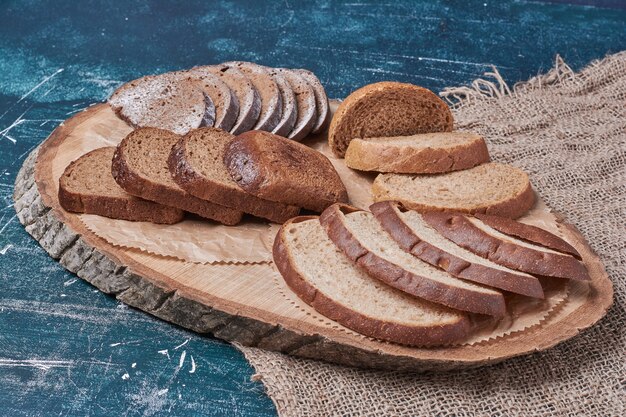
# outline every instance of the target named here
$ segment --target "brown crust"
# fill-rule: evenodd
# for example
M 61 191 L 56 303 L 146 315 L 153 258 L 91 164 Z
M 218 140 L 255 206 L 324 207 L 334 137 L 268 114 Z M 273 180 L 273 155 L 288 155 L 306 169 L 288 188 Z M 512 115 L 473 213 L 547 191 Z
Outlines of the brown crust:
M 421 149 L 417 149 L 406 146 L 396 145 L 392 143 L 374 142 L 358 138 L 351 141 L 345 155 L 345 164 L 351 168 L 364 171 L 373 171 L 389 173 L 428 174 L 443 173 L 471 168 L 480 164 L 491 161 L 485 140 L 476 134 L 475 140 L 470 143 L 465 143 L 452 147 L 439 148 L 433 147 Z
M 429 346 L 446 345 L 462 340 L 469 334 L 470 326 L 469 320 L 465 317 L 455 323 L 443 326 L 419 327 L 381 321 L 365 315 L 344 306 L 319 291 L 307 281 L 305 277 L 300 274 L 294 265 L 283 237 L 285 230 L 293 224 L 317 218 L 313 216 L 301 216 L 290 220 L 281 227 L 274 242 L 273 249 L 273 256 L 274 262 L 288 286 L 305 302 L 321 314 L 342 325 L 364 335 L 392 342 L 413 346 Z
M 475 217 L 479 219 L 484 223 L 501 232 L 535 244 L 549 248 L 553 250 L 569 254 L 574 256 L 580 260 L 581 257 L 577 250 L 563 239 L 541 228 L 523 223 L 507 218 L 497 216 L 482 214 L 475 214 Z
M 572 256 L 544 252 L 517 245 L 511 242 L 502 240 L 480 229 L 473 224 L 463 215 L 451 213 L 437 213 L 433 212 L 423 214 L 424 219 L 444 236 L 460 246 L 496 263 L 517 270 L 537 275 L 587 281 L 590 277 L 585 265 Z
M 535 277 L 497 269 L 484 265 L 470 262 L 449 253 L 421 239 L 403 220 L 399 213 L 401 206 L 396 202 L 379 202 L 370 206 L 370 210 L 375 216 L 382 226 L 403 249 L 429 264 L 442 268 L 453 276 L 511 292 L 536 298 L 544 299 L 544 293 L 540 281 Z
M 404 83 L 386 81 L 367 85 L 353 92 L 340 104 L 331 121 L 328 135 L 329 145 L 334 154 L 338 157 L 343 158 L 349 143 L 355 137 L 344 137 L 341 131 L 344 124 L 350 120 L 352 109 L 356 108 L 359 103 L 365 100 L 377 100 L 376 96 L 386 93 L 392 92 L 392 96 L 397 96 L 398 91 L 409 91 L 413 94 L 420 95 L 425 100 L 431 101 L 440 111 L 441 118 L 445 120 L 445 127 L 443 131 L 452 131 L 454 121 L 451 111 L 444 101 L 429 90 L 415 85 Z M 402 136 L 420 133 L 427 133 L 431 130 L 409 131 L 392 127 L 388 127 L 385 129 L 379 129 L 373 134 L 362 133 L 360 137 Z
M 506 309 L 502 294 L 481 293 L 454 287 L 433 280 L 426 276 L 420 276 L 412 273 L 370 252 L 359 242 L 345 225 L 344 213 L 357 211 L 352 207 L 336 204 L 324 211 L 320 217 L 320 222 L 327 231 L 329 237 L 352 260 L 358 265 L 362 267 L 372 276 L 377 278 L 391 286 L 412 295 L 459 310 L 498 317 L 504 316 Z
M 144 221 L 162 224 L 173 224 L 182 220 L 184 216 L 183 210 L 158 204 L 153 202 L 140 199 L 130 195 L 126 198 L 84 195 L 84 194 L 73 192 L 67 189 L 63 180 L 73 169 L 76 164 L 83 158 L 88 158 L 90 154 L 101 152 L 102 148 L 91 151 L 68 165 L 65 170 L 59 181 L 59 186 L 58 197 L 61 207 L 67 211 L 78 213 L 94 214 L 110 218 L 132 221 Z
M 157 131 L 161 129 L 147 128 L 135 130 L 125 137 L 117 147 L 113 157 L 111 171 L 115 180 L 124 190 L 130 194 L 171 207 L 175 207 L 227 225 L 235 225 L 241 221 L 243 213 L 235 209 L 200 199 L 181 189 L 170 187 L 144 178 L 138 174 L 128 165 L 125 155 L 125 145 L 136 135 L 147 129 Z M 171 132 L 163 131 L 163 134 L 171 135 Z
M 231 176 L 242 189 L 260 198 L 299 206 L 317 212 L 321 212 L 333 203 L 339 202 L 346 203 L 348 199 L 347 191 L 341 179 L 326 156 L 307 146 L 264 131 L 249 131 L 238 136 L 229 143 L 224 155 L 224 163 Z M 324 178 L 322 185 L 315 181 L 320 177 Z
M 173 147 L 168 160 L 168 167 L 175 182 L 182 188 L 191 194 L 201 199 L 237 209 L 250 214 L 278 223 L 283 223 L 287 220 L 299 214 L 300 208 L 295 206 L 266 200 L 257 197 L 242 190 L 235 191 L 219 183 L 208 179 L 196 171 L 186 158 L 186 150 L 187 136 L 180 139 Z

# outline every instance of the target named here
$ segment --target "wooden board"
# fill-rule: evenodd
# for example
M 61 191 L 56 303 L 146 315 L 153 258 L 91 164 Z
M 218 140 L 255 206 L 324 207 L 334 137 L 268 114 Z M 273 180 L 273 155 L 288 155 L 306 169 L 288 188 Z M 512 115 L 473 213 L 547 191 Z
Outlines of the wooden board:
M 25 162 L 17 178 L 14 199 L 18 216 L 28 232 L 56 259 L 66 268 L 105 292 L 132 306 L 139 308 L 163 319 L 201 333 L 209 333 L 225 340 L 282 352 L 301 357 L 319 359 L 353 366 L 402 370 L 442 370 L 496 363 L 505 359 L 547 349 L 574 336 L 603 317 L 613 300 L 612 284 L 598 258 L 571 224 L 555 223 L 547 226 L 560 230 L 566 239 L 580 252 L 592 278 L 590 290 L 586 294 L 586 302 L 574 308 L 564 308 L 552 315 L 540 326 L 475 346 L 460 346 L 441 348 L 412 348 L 378 341 L 360 336 L 314 314 L 312 310 L 283 294 L 271 265 L 210 265 L 196 264 L 113 246 L 89 231 L 77 216 L 61 209 L 57 198 L 59 173 L 72 159 L 64 149 L 87 151 L 80 139 L 86 135 L 97 134 L 118 142 L 130 129 L 117 119 L 106 104 L 98 104 L 64 122 Z

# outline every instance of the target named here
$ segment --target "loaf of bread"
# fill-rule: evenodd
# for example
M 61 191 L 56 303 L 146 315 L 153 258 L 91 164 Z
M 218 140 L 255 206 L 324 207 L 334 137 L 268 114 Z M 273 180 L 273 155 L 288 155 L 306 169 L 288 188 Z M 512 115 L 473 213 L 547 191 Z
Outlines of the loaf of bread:
M 340 251 L 327 236 L 316 217 L 299 217 L 289 221 L 282 226 L 274 242 L 273 254 L 274 262 L 289 287 L 304 301 L 321 314 L 348 328 L 370 337 L 413 346 L 426 346 L 445 345 L 461 341 L 468 336 L 470 325 L 467 316 L 457 311 L 418 299 L 384 284 L 357 266 Z
M 482 163 L 489 162 L 490 158 L 485 141 L 480 135 L 460 132 L 444 132 L 395 137 L 353 139 L 348 146 L 344 161 L 348 167 L 363 171 L 373 171 L 387 173 L 427 174 L 443 173 L 471 168 Z
M 510 165 L 498 163 L 486 163 L 470 169 L 437 175 L 381 174 L 376 177 L 372 187 L 373 201 L 399 201 L 407 208 L 419 211 L 444 211 L 470 213 L 484 213 L 513 218 L 517 218 L 528 212 L 534 204 L 535 198 L 528 175 L 523 171 Z
M 343 158 L 351 140 L 358 138 L 383 137 L 405 136 L 423 133 L 440 132 L 448 132 L 452 130 L 453 124 L 453 117 L 449 108 L 442 100 L 429 90 L 410 84 L 394 82 L 381 82 L 365 86 L 352 93 L 341 103 L 333 117 L 330 125 L 328 137 L 330 148 L 337 157 Z
M 320 221 L 335 244 L 353 261 L 374 277 L 379 279 L 389 285 L 414 296 L 452 308 L 463 311 L 501 317 L 505 314 L 505 303 L 502 293 L 494 289 L 458 279 L 446 272 L 430 265 L 405 251 L 390 237 L 371 213 L 336 204 L 325 210 L 320 217 Z
M 115 147 L 104 147 L 89 152 L 71 163 L 65 170 L 59 180 L 59 190 L 58 195 L 60 206 L 69 212 L 94 214 L 111 218 L 133 221 L 143 221 L 166 224 L 172 224 L 181 221 L 184 215 L 183 211 L 177 208 L 162 205 L 133 196 L 124 191 L 115 181 L 111 172 L 112 159 L 115 151 Z
M 298 206 L 320 212 L 335 202 L 348 202 L 347 190 L 327 157 L 307 146 L 264 131 L 249 131 L 238 136 L 228 144 L 224 156 L 224 162 L 233 180 L 244 190 L 260 198 Z

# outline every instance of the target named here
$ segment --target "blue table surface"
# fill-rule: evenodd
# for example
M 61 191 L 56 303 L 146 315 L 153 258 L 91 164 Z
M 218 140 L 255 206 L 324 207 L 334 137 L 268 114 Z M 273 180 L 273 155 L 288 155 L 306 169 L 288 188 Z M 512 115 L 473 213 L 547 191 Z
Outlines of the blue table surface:
M 466 84 L 496 65 L 509 82 L 523 80 L 551 68 L 557 52 L 576 70 L 590 61 L 626 48 L 626 12 L 623 0 L 595 2 L 608 8 L 517 1 L 463 0 L 397 3 L 368 0 L 299 2 L 294 0 L 266 3 L 253 1 L 221 2 L 190 1 L 179 4 L 151 1 L 50 2 L 24 1 L 0 1 L 0 415 L 12 416 L 209 415 L 256 416 L 275 415 L 275 409 L 260 383 L 249 380 L 254 371 L 236 349 L 221 341 L 196 335 L 124 305 L 64 270 L 42 250 L 17 221 L 12 204 L 13 181 L 24 159 L 59 123 L 90 104 L 104 100 L 119 84 L 142 75 L 229 60 L 250 60 L 273 66 L 302 67 L 315 71 L 332 97 L 342 97 L 364 84 L 382 80 L 412 82 L 438 91 L 447 86 Z

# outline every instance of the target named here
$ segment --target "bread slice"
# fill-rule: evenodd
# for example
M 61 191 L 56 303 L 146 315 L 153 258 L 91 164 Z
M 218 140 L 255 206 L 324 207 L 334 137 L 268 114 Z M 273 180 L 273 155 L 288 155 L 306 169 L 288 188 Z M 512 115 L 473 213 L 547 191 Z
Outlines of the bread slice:
M 475 214 L 475 217 L 487 225 L 497 230 L 502 233 L 560 252 L 572 255 L 581 260 L 579 252 L 572 246 L 564 240 L 557 236 L 541 228 L 503 217 L 483 214 Z
M 229 133 L 215 128 L 202 128 L 193 131 L 181 138 L 173 147 L 168 160 L 168 167 L 174 181 L 182 188 L 191 194 L 199 198 L 232 208 L 279 223 L 283 222 L 298 215 L 301 208 L 294 206 L 266 200 L 255 196 L 241 189 L 231 177 L 224 164 L 224 154 L 227 146 L 235 137 Z
M 241 219 L 243 213 L 238 210 L 209 202 L 198 198 L 186 192 L 174 182 L 168 169 L 167 161 L 173 145 L 178 141 L 179 136 L 164 130 L 153 128 L 142 128 L 132 132 L 124 138 L 117 148 L 112 160 L 112 173 L 115 180 L 124 190 L 133 195 L 169 206 L 178 208 L 227 225 L 237 224 Z
M 423 219 L 444 236 L 458 245 L 474 253 L 495 263 L 524 272 L 544 276 L 563 278 L 585 281 L 590 279 L 588 272 L 583 263 L 571 256 L 506 235 L 490 227 L 478 219 L 454 213 L 432 213 L 423 214 Z
M 330 121 L 330 115 L 328 98 L 323 86 L 317 77 L 314 73 L 305 69 L 294 69 L 293 71 L 297 73 L 307 81 L 314 91 L 316 104 L 317 118 L 313 128 L 310 134 L 319 134 L 327 128 Z
M 59 180 L 59 189 L 58 196 L 60 205 L 68 212 L 94 214 L 115 219 L 120 219 L 132 221 L 144 221 L 156 223 L 169 224 L 177 223 L 183 219 L 184 215 L 183 211 L 179 209 L 162 205 L 135 197 L 125 192 L 115 181 L 111 173 L 111 166 L 115 147 L 104 147 L 89 152 L 71 163 L 65 170 Z
M 531 209 L 535 201 L 535 197 L 528 175 L 521 170 L 510 165 L 491 162 L 470 169 L 443 174 L 433 175 L 381 174 L 376 177 L 372 187 L 373 201 L 399 201 L 407 208 L 419 211 L 444 211 L 470 213 L 484 213 L 513 218 L 520 217 Z
M 404 250 L 416 256 L 427 263 L 441 268 L 456 277 L 506 291 L 536 298 L 544 298 L 544 293 L 540 282 L 536 277 L 501 266 L 460 247 L 444 237 L 428 224 L 418 212 L 404 210 L 397 202 L 381 202 L 373 204 L 369 208 L 381 225 L 398 244 Z
M 281 119 L 282 113 L 282 97 L 280 91 L 276 82 L 269 72 L 262 66 L 250 62 L 232 61 L 222 64 L 228 67 L 235 67 L 245 74 L 250 80 L 261 97 L 261 111 L 257 122 L 253 127 L 254 130 L 262 130 L 270 132 L 277 126 Z
M 259 131 L 249 131 L 238 136 L 228 144 L 224 156 L 224 162 L 230 175 L 242 189 L 260 198 L 298 206 L 320 212 L 335 202 L 348 202 L 347 191 L 340 177 L 327 157 L 307 146 L 267 132 Z
M 395 82 L 380 82 L 362 87 L 349 95 L 339 106 L 332 119 L 329 130 L 329 145 L 336 156 L 343 158 L 351 140 L 357 138 L 405 136 L 423 133 L 440 132 L 448 132 L 452 130 L 453 124 L 453 117 L 447 105 L 431 91 L 415 85 Z
M 301 140 L 311 132 L 317 119 L 317 112 L 316 107 L 315 94 L 313 89 L 304 78 L 297 73 L 291 70 L 283 68 L 278 68 L 274 70 L 282 75 L 289 83 L 295 94 L 297 105 L 297 118 L 294 126 L 287 136 L 289 138 L 297 141 Z
M 367 336 L 387 341 L 416 346 L 445 345 L 461 341 L 468 336 L 470 327 L 468 318 L 462 313 L 412 297 L 373 278 L 355 265 L 333 244 L 315 217 L 298 217 L 284 224 L 279 231 L 274 242 L 273 255 L 275 264 L 289 287 L 304 301 L 321 314 L 348 328 Z
M 182 135 L 203 124 L 212 125 L 215 118 L 215 108 L 211 99 L 203 93 L 202 89 L 194 80 L 180 80 L 177 75 L 169 74 L 162 74 L 157 76 L 146 76 L 123 85 L 114 92 L 108 101 L 113 110 L 123 119 L 134 127 L 154 127 L 169 130 Z
M 460 132 L 443 132 L 394 137 L 354 139 L 350 142 L 345 157 L 345 162 L 348 167 L 363 171 L 374 171 L 388 173 L 401 173 L 424 174 L 443 173 L 471 168 L 482 163 L 489 162 L 490 158 L 485 141 L 480 135 Z
M 295 94 L 291 86 L 285 77 L 282 75 L 275 68 L 268 68 L 268 70 L 278 85 L 282 98 L 282 114 L 281 119 L 271 133 L 285 137 L 293 130 L 298 116 L 298 107 Z
M 337 204 L 330 207 L 323 212 L 320 219 L 330 238 L 350 259 L 363 268 L 371 275 L 396 288 L 417 297 L 463 311 L 501 317 L 505 314 L 505 304 L 503 294 L 496 290 L 458 279 L 443 271 L 426 263 L 406 252 L 390 237 L 371 213 Z
M 237 68 L 224 65 L 213 65 L 193 68 L 191 71 L 209 72 L 219 77 L 230 89 L 237 99 L 239 107 L 238 115 L 236 120 L 230 131 L 232 134 L 238 134 L 251 129 L 256 123 L 259 117 L 261 110 L 261 99 L 259 94 L 250 80 Z

